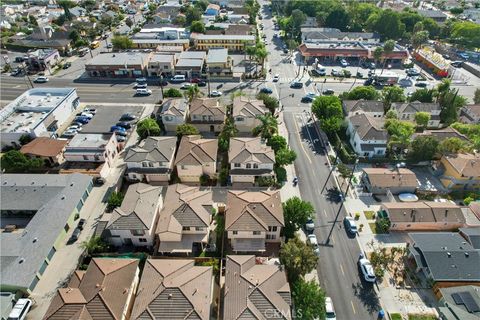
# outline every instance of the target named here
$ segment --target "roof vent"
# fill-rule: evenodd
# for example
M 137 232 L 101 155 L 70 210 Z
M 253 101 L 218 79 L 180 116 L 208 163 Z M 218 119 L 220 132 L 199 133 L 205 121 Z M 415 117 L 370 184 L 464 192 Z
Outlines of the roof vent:
M 100 284 L 98 283 L 96 283 L 95 287 L 98 288 L 100 287 Z
M 196 287 L 194 291 L 193 290 L 192 296 L 196 294 L 198 290 L 197 289 Z
M 36 237 L 31 241 L 34 243 L 36 243 L 38 240 L 38 238 Z
M 19 263 L 20 264 L 21 264 L 26 260 L 24 258 L 20 258 Z
M 65 200 L 66 196 L 64 195 L 62 195 L 61 200 Z
M 173 294 L 170 293 L 168 296 L 168 299 L 172 299 L 173 298 Z
M 451 257 L 451 253 L 449 252 L 447 252 L 447 256 L 450 258 Z
M 463 253 L 465 254 L 465 257 L 469 257 L 469 253 L 467 252 Z
M 124 288 L 123 293 L 124 294 L 126 294 L 128 292 L 128 288 Z

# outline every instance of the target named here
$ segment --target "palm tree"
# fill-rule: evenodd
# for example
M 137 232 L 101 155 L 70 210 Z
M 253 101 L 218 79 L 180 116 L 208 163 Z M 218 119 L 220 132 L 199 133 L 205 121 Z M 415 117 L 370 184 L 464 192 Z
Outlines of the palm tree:
M 393 40 L 389 40 L 387 41 L 386 41 L 383 47 L 383 62 L 382 67 L 381 74 L 383 74 L 384 69 L 387 56 L 386 58 L 386 56 L 393 52 L 395 47 L 395 41 Z
M 249 61 L 249 65 L 251 65 L 252 61 L 254 56 L 256 56 L 256 49 L 258 49 L 254 46 L 247 46 L 245 51 L 248 56 Z
M 261 47 L 263 48 L 258 48 L 256 51 L 256 56 L 260 63 L 262 67 L 262 69 L 264 68 L 264 64 L 265 60 L 268 55 L 268 53 L 265 47 Z
M 278 123 L 276 118 L 270 114 L 266 114 L 264 115 L 260 115 L 256 118 L 260 120 L 261 124 L 254 128 L 252 132 L 256 136 L 260 135 L 263 139 L 268 139 L 272 136 L 278 132 Z
M 200 91 L 197 85 L 193 85 L 189 87 L 188 87 L 187 91 L 184 94 L 184 96 L 188 99 L 189 103 L 195 98 L 199 96 L 200 92 Z
M 376 47 L 373 53 L 373 56 L 376 64 L 378 64 L 378 62 L 381 58 L 383 54 L 383 47 Z

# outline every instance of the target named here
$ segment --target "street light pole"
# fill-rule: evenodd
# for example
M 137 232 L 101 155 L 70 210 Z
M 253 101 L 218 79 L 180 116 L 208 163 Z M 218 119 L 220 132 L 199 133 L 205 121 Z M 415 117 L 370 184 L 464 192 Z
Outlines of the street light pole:
M 332 163 L 332 167 L 330 171 L 329 170 L 329 174 L 321 191 L 322 194 L 327 184 L 330 177 L 336 166 L 338 159 L 338 153 L 340 152 L 336 152 L 334 163 Z
M 341 200 L 342 200 L 339 208 L 335 217 L 335 219 L 333 223 L 327 238 L 325 242 L 326 245 L 328 245 L 330 241 L 330 238 L 337 222 L 339 216 L 344 204 L 345 198 L 348 194 L 349 189 L 353 178 L 356 167 L 358 163 L 358 158 L 356 158 L 355 163 L 353 168 L 352 173 L 349 179 L 349 180 L 345 194 L 345 196 L 343 196 L 341 190 L 340 191 Z
M 22 62 L 22 67 L 23 71 L 25 74 L 25 75 L 27 78 L 30 84 L 31 88 L 34 88 L 34 86 L 30 78 L 26 69 L 25 64 L 26 63 Z

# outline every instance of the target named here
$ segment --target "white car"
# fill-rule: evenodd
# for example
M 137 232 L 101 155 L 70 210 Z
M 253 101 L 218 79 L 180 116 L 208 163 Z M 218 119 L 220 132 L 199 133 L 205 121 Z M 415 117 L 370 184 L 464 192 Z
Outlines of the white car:
M 152 94 L 152 91 L 148 89 L 137 89 L 136 91 L 136 95 L 143 95 L 148 96 Z
M 344 59 L 343 58 L 340 62 L 341 66 L 343 67 L 347 67 L 349 65 L 347 61 Z
M 218 97 L 222 96 L 222 92 L 215 90 L 210 93 L 210 97 Z
M 280 77 L 279 74 L 275 74 L 272 81 L 274 82 L 278 82 Z
M 403 78 L 398 81 L 400 82 L 398 82 L 401 87 L 410 87 L 414 84 L 413 83 L 412 79 L 408 78 Z
M 313 231 L 315 227 L 314 222 L 312 219 L 311 219 L 307 220 L 307 221 L 305 225 L 305 229 L 308 231 Z
M 32 305 L 32 300 L 28 299 L 19 299 L 11 311 L 8 317 L 9 320 L 21 320 L 25 319 Z
M 83 111 L 85 112 L 81 112 L 80 116 L 87 117 L 88 119 L 92 119 L 94 115 L 90 113 Z
M 92 108 L 88 108 L 84 109 L 84 111 L 85 112 L 95 115 L 97 111 L 96 109 Z
M 353 217 L 348 216 L 344 218 L 344 222 L 345 228 L 350 234 L 356 235 L 358 231 L 357 228 L 355 220 Z
M 137 83 L 139 82 L 135 83 L 134 88 L 137 89 L 146 89 L 147 87 L 147 83 Z
M 70 125 L 72 126 L 68 127 L 66 131 L 70 131 L 70 130 L 74 131 L 73 130 L 77 131 L 81 131 L 82 129 L 83 128 L 77 125 Z
M 325 299 L 325 303 L 326 319 L 329 320 L 336 320 L 336 316 L 335 311 L 331 297 L 326 297 Z
M 45 76 L 39 76 L 35 78 L 34 81 L 36 83 L 45 83 L 49 81 L 49 79 Z
M 365 258 L 363 254 L 361 254 L 358 261 L 361 271 L 365 281 L 367 282 L 374 283 L 376 280 L 374 269 L 371 263 L 368 259 Z
M 311 234 L 307 236 L 307 241 L 310 246 L 312 246 L 313 249 L 316 255 L 318 255 L 320 251 L 318 246 L 318 242 L 316 236 L 317 235 Z
M 76 130 L 71 130 L 73 129 L 69 130 L 68 130 L 63 133 L 63 136 L 66 137 L 73 137 L 79 132 Z

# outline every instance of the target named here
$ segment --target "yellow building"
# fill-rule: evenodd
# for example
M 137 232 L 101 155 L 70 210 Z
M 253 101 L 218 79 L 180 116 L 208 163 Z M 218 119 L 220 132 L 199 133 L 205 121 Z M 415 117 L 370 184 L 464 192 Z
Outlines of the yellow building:
M 458 155 L 447 156 L 443 156 L 440 161 L 444 169 L 444 172 L 440 178 L 443 185 L 447 188 L 453 190 L 480 190 L 480 154 L 456 154 Z
M 243 52 L 247 46 L 255 46 L 255 36 L 251 35 L 213 35 L 197 34 L 191 36 L 194 40 L 195 48 L 197 50 L 207 50 L 211 48 L 223 48 L 228 49 L 229 52 Z

